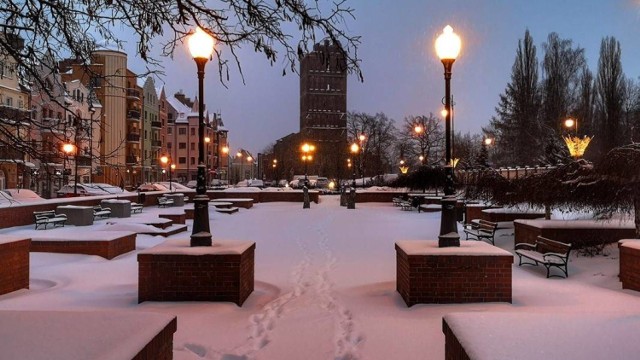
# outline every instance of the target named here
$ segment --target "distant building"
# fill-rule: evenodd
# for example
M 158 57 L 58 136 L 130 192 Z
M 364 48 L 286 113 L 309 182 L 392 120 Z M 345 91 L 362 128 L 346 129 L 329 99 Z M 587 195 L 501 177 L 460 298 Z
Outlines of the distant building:
M 274 146 L 274 156 L 271 160 L 275 159 L 282 164 L 281 168 L 276 167 L 278 177 L 290 179 L 293 174 L 303 174 L 304 165 L 300 159 L 300 146 L 305 142 L 315 145 L 316 150 L 312 161 L 308 163 L 308 173 L 329 177 L 339 177 L 345 172 L 344 168 L 347 151 L 347 68 L 346 59 L 337 46 L 327 41 L 314 45 L 313 51 L 307 54 L 301 59 L 300 68 L 300 131 L 296 134 L 291 134 L 278 140 Z

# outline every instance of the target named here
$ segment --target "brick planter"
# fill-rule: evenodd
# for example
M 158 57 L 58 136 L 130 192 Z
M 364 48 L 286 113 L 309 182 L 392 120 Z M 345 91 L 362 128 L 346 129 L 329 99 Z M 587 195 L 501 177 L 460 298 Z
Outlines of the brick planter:
M 632 336 L 640 331 L 640 318 L 627 312 L 616 312 L 606 308 L 601 311 L 577 312 L 564 309 L 546 309 L 542 311 L 523 311 L 516 312 L 484 311 L 449 313 L 443 316 L 443 332 L 445 336 L 445 360 L 464 360 L 468 359 L 481 360 L 511 359 L 524 360 L 557 359 L 635 359 L 640 351 L 640 343 Z
M 484 204 L 466 204 L 465 209 L 465 217 L 464 219 L 466 224 L 470 224 L 472 220 L 477 219 L 481 219 L 483 215 L 482 210 L 491 208 L 491 206 L 488 206 Z
M 395 245 L 397 260 L 397 289 L 408 306 L 420 303 L 458 303 L 481 302 L 512 302 L 512 269 L 513 257 L 511 253 L 483 242 L 469 241 L 462 241 L 460 247 L 438 248 L 438 241 L 398 241 Z
M 616 221 L 576 220 L 514 220 L 515 234 L 515 244 L 524 242 L 534 244 L 537 236 L 541 236 L 558 241 L 572 244 L 574 249 L 579 249 L 586 246 L 617 242 L 618 240 L 632 238 L 635 236 L 635 228 L 633 224 L 623 223 Z
M 139 303 L 146 301 L 224 301 L 233 302 L 240 306 L 253 291 L 254 287 L 254 263 L 255 243 L 246 241 L 226 241 L 214 240 L 214 246 L 208 247 L 189 247 L 189 239 L 182 240 L 169 240 L 150 249 L 142 251 L 138 254 L 139 274 L 139 290 L 138 299 Z
M 122 254 L 135 250 L 137 233 L 126 231 L 93 231 L 91 232 L 84 232 L 73 239 L 60 238 L 59 235 L 53 233 L 34 236 L 31 243 L 31 251 L 36 252 L 67 253 L 74 254 L 96 255 L 107 259 L 111 259 Z
M 186 212 L 176 212 L 174 213 L 160 213 L 158 216 L 161 218 L 172 220 L 174 224 L 185 224 L 186 216 Z
M 544 219 L 544 212 L 525 212 L 514 210 L 510 210 L 502 208 L 497 209 L 485 209 L 481 211 L 481 219 L 493 222 L 510 222 L 519 219 Z
M 156 313 L 131 311 L 0 311 L 0 333 L 4 335 L 0 340 L 0 359 L 100 359 L 169 360 L 173 358 L 173 335 L 177 329 L 177 321 L 175 316 Z
M 618 245 L 620 252 L 620 267 L 619 278 L 622 283 L 622 288 L 640 291 L 640 240 L 636 239 L 625 239 L 619 241 Z
M 31 240 L 26 238 L 4 235 L 0 235 L 0 295 L 12 292 L 24 288 L 29 288 L 29 252 Z

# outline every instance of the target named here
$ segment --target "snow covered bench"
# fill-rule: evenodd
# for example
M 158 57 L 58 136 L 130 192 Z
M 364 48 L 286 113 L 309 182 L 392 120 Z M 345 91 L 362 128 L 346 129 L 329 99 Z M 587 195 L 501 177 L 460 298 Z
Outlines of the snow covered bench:
M 173 206 L 175 200 L 164 197 L 157 197 L 157 199 L 158 207 L 162 207 Z
M 466 235 L 466 240 L 469 240 L 469 236 L 473 237 L 477 240 L 487 240 L 493 245 L 495 245 L 494 240 L 494 236 L 497 229 L 497 223 L 492 222 L 481 219 L 476 223 L 475 222 L 465 225 L 464 231 Z
M 40 226 L 44 226 L 45 230 L 49 224 L 52 224 L 54 228 L 60 226 L 64 227 L 65 223 L 67 220 L 67 216 L 64 214 L 56 214 L 54 210 L 47 211 L 34 211 L 33 213 L 35 221 L 35 229 L 37 230 Z
M 134 213 L 142 213 L 143 207 L 144 207 L 143 205 L 138 203 L 132 202 L 131 205 L 131 212 Z
M 547 270 L 547 278 L 554 276 L 561 277 L 558 275 L 550 275 L 550 267 L 556 267 L 563 271 L 565 275 L 564 278 L 568 277 L 568 270 L 567 268 L 569 256 L 572 246 L 571 244 L 563 243 L 540 236 L 538 236 L 535 244 L 521 243 L 515 245 L 515 252 L 519 257 L 519 267 L 523 264 L 533 265 L 537 265 L 541 264 L 545 266 Z M 527 262 L 523 263 L 522 260 L 523 257 L 534 261 L 534 263 Z
M 100 218 L 109 218 L 111 215 L 111 209 L 107 207 L 103 207 L 99 205 L 95 205 L 93 209 L 93 214 L 94 220 Z

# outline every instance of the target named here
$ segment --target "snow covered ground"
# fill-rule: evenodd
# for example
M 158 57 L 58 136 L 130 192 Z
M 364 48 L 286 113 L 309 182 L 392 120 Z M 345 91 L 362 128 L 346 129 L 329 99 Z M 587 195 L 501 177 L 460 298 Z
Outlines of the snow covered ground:
M 640 307 L 640 292 L 622 290 L 617 277 L 619 269 L 618 249 L 615 245 L 607 247 L 608 255 L 592 258 L 571 256 L 568 279 L 546 279 L 543 267 L 517 267 L 517 257 L 513 269 L 513 303 L 418 305 L 408 308 L 395 290 L 396 261 L 394 243 L 399 240 L 437 239 L 441 213 L 405 212 L 391 205 L 378 203 L 358 204 L 356 211 L 340 207 L 338 196 L 323 196 L 319 205 L 311 203 L 311 209 L 303 210 L 301 203 L 261 203 L 232 215 L 210 211 L 211 227 L 214 239 L 249 240 L 256 242 L 255 291 L 241 307 L 228 303 L 188 302 L 183 303 L 137 302 L 137 251 L 108 260 L 96 256 L 40 253 L 31 253 L 31 288 L 0 296 L 0 310 L 121 310 L 157 312 L 178 315 L 178 330 L 174 337 L 174 359 L 444 359 L 444 337 L 442 333 L 442 316 L 448 313 L 469 311 L 526 313 L 555 312 L 583 317 L 602 311 L 637 312 Z M 496 236 L 496 245 L 509 251 L 513 250 L 513 229 L 501 229 Z M 137 250 L 149 248 L 166 240 L 160 236 L 138 235 Z M 146 207 L 141 216 L 155 216 L 160 210 Z M 25 227 L 0 230 L 4 235 L 33 228 Z M 171 238 L 188 238 L 190 233 L 181 233 Z M 576 354 L 580 355 L 580 343 L 575 343 Z M 92 228 L 76 228 L 84 232 Z M 111 230 L 120 230 L 116 224 Z

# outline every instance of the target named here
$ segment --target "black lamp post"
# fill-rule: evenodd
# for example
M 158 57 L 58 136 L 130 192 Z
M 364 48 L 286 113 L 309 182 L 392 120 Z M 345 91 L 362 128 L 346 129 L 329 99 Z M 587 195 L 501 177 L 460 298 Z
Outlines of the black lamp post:
M 205 153 L 204 144 L 205 131 L 204 112 L 204 82 L 205 66 L 212 54 L 215 43 L 214 38 L 198 27 L 194 33 L 189 36 L 188 43 L 191 54 L 196 63 L 197 68 L 199 91 L 199 116 L 198 139 L 198 161 L 196 195 L 194 198 L 194 217 L 193 226 L 190 244 L 192 247 L 199 246 L 212 246 L 212 236 L 210 232 L 208 208 L 209 197 L 206 194 L 206 185 L 204 157 Z
M 445 186 L 444 188 L 445 196 L 442 200 L 442 212 L 439 241 L 439 247 L 460 246 L 459 236 L 457 232 L 456 211 L 455 206 L 456 202 L 453 177 L 452 155 L 451 142 L 451 97 L 450 82 L 453 64 L 459 53 L 461 45 L 461 41 L 458 35 L 454 33 L 452 27 L 447 25 L 437 39 L 435 45 L 437 54 L 444 66 L 445 90 L 445 108 L 446 112 L 445 121 Z

